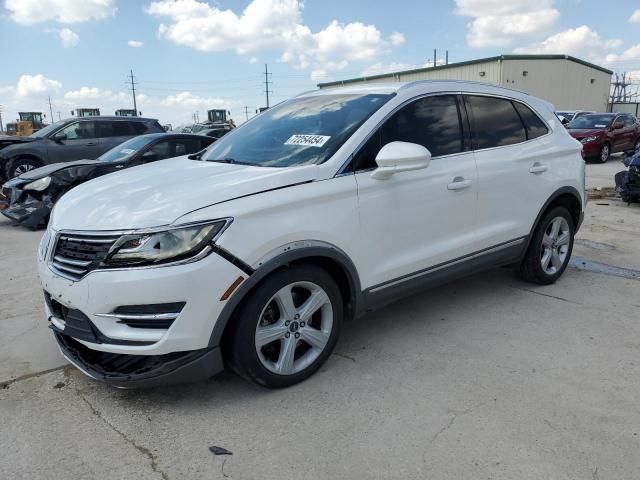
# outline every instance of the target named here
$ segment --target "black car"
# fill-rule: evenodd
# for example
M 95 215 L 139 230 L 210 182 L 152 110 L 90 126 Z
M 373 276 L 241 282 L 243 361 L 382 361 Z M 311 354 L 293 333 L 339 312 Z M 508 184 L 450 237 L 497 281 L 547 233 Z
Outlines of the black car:
M 620 195 L 623 201 L 628 203 L 640 201 L 640 148 L 633 153 L 630 154 L 625 158 L 624 163 L 628 170 L 618 172 L 615 176 L 616 190 Z
M 9 179 L 45 165 L 82 159 L 94 159 L 130 138 L 144 134 L 165 132 L 157 120 L 139 117 L 91 117 L 75 118 L 59 121 L 25 137 L 15 136 L 0 136 L 0 176 Z
M 121 144 L 94 160 L 80 160 L 64 163 L 57 163 L 31 170 L 5 183 L 0 194 L 0 212 L 8 218 L 29 228 L 45 227 L 54 204 L 61 196 L 75 186 L 97 177 L 126 168 L 168 158 L 192 154 L 203 150 L 213 142 L 214 138 L 191 134 L 154 133 L 135 137 Z

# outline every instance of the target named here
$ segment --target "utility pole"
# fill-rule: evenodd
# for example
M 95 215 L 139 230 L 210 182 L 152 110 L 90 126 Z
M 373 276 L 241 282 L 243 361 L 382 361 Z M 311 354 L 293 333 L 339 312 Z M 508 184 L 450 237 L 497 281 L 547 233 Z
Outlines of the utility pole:
M 449 63 L 449 55 L 448 50 L 446 50 L 445 57 L 445 65 L 448 65 Z
M 0 105 L 0 133 L 4 132 L 4 130 L 2 121 L 2 117 L 3 107 L 4 106 Z
M 61 112 L 59 111 L 57 111 L 59 122 L 61 119 Z
M 437 66 L 436 65 L 437 57 L 437 49 L 434 49 L 433 63 L 433 67 Z
M 265 77 L 265 85 L 266 103 L 266 107 L 268 108 L 270 107 L 269 100 L 269 93 L 273 93 L 272 91 L 270 92 L 269 88 L 269 84 L 273 82 L 269 82 L 269 75 L 272 75 L 268 72 L 268 68 L 266 63 L 265 65 L 265 73 L 264 71 Z
M 135 82 L 133 73 L 131 68 L 130 73 L 130 79 L 127 83 L 131 84 L 131 89 L 132 93 L 134 110 L 134 116 L 138 116 L 137 106 L 136 99 L 135 84 L 136 86 L 137 82 Z
M 53 114 L 51 98 L 52 97 L 48 96 L 48 102 L 50 110 L 50 114 L 51 122 L 52 124 L 54 122 L 54 118 Z
M 244 112 L 246 117 L 246 121 L 248 121 L 249 117 L 248 106 L 245 105 L 244 110 Z

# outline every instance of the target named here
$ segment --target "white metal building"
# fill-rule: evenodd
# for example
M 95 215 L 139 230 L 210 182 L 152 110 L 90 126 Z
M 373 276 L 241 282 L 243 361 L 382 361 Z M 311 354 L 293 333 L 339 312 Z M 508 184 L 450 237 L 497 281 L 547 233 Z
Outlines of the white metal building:
M 530 93 L 553 103 L 557 110 L 579 110 L 607 111 L 609 99 L 612 71 L 568 55 L 503 55 L 499 56 L 438 66 L 318 84 L 319 88 L 336 87 L 358 83 L 386 82 L 393 81 L 406 82 L 420 80 L 461 80 L 485 82 Z

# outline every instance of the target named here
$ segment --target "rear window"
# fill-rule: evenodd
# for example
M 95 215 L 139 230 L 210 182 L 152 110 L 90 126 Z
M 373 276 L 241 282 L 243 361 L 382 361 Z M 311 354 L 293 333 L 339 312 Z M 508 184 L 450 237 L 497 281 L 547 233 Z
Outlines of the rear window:
M 147 133 L 149 130 L 148 125 L 142 122 L 129 122 L 134 132 L 134 134 L 139 135 Z M 160 126 L 158 131 L 164 131 Z
M 526 141 L 527 135 L 523 124 L 511 101 L 506 99 L 482 96 L 466 96 L 467 105 L 471 108 L 474 127 L 475 149 L 484 149 L 515 144 Z
M 519 102 L 513 102 L 514 105 L 526 127 L 527 137 L 529 140 L 537 138 L 548 133 L 548 128 L 540 118 L 527 106 Z
M 128 122 L 122 121 L 97 121 L 96 124 L 99 138 L 126 136 L 131 136 L 132 133 L 129 127 Z

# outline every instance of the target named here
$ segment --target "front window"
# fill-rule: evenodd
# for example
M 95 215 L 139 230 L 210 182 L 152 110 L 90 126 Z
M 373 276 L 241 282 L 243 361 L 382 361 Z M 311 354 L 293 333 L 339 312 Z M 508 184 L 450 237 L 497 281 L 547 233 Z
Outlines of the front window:
M 143 148 L 149 144 L 153 139 L 145 137 L 135 137 L 111 149 L 98 158 L 98 160 L 106 162 L 119 162 L 124 161 L 130 158 Z
M 47 136 L 51 133 L 55 131 L 62 126 L 65 122 L 66 121 L 58 121 L 31 134 L 29 137 L 36 138 L 42 138 Z
M 394 94 L 335 94 L 313 96 L 294 99 L 267 110 L 251 121 L 237 128 L 217 141 L 202 159 L 209 161 L 219 161 L 269 167 L 283 167 L 322 163 L 329 159 L 343 144 L 368 118 L 391 98 Z
M 591 114 L 589 115 L 585 115 L 578 117 L 568 124 L 567 127 L 569 129 L 590 129 L 607 128 L 611 123 L 616 115 L 608 114 Z

